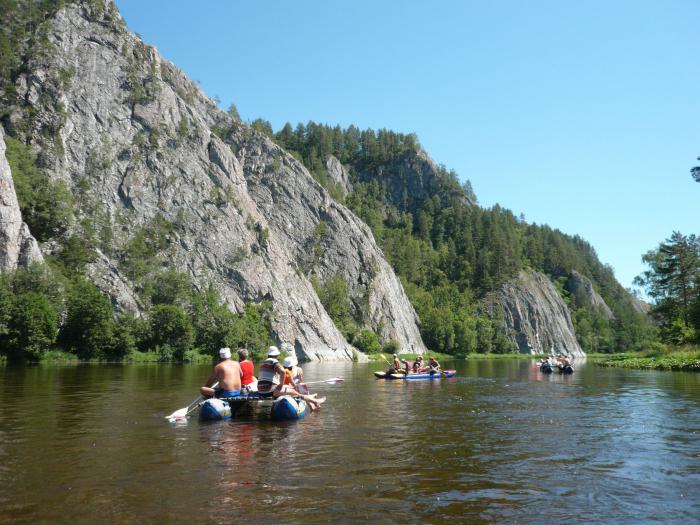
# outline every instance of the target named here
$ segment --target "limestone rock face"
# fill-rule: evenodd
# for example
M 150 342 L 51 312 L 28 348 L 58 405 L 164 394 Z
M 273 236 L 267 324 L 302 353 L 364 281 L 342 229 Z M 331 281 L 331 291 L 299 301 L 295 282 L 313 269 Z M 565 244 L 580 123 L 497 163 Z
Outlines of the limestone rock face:
M 282 243 L 284 250 L 292 256 L 298 269 L 305 274 L 314 274 L 323 283 L 337 274 L 344 278 L 358 310 L 361 303 L 364 318 L 358 313 L 355 317 L 357 321 L 380 334 L 385 341 L 396 340 L 406 352 L 423 353 L 425 349 L 417 325 L 418 319 L 398 279 L 376 244 L 370 229 L 349 210 L 332 199 L 324 189 L 310 177 L 305 168 L 290 155 L 264 137 L 256 135 L 246 138 L 240 134 L 232 139 L 239 146 L 239 158 L 242 164 L 249 194 L 265 217 L 273 235 Z
M 240 311 L 247 301 L 271 300 L 274 308 L 273 329 L 277 341 L 292 343 L 300 359 L 327 360 L 352 359 L 354 352 L 323 308 L 309 277 L 316 274 L 321 282 L 338 273 L 348 282 L 350 293 L 368 306 L 363 325 L 380 331 L 385 340 L 396 339 L 403 347 L 424 350 L 417 326 L 417 317 L 400 284 L 365 225 L 347 209 L 335 202 L 298 161 L 261 135 L 225 114 L 173 65 L 161 58 L 157 51 L 126 30 L 113 2 L 92 0 L 66 6 L 50 21 L 46 34 L 52 48 L 51 58 L 34 57 L 16 83 L 20 99 L 31 101 L 36 114 L 28 138 L 50 177 L 66 181 L 73 190 L 88 194 L 92 207 L 75 210 L 80 218 L 111 225 L 114 246 L 125 246 L 137 231 L 149 228 L 159 231 L 166 247 L 157 254 L 163 263 L 190 275 L 199 290 L 213 285 L 231 308 Z M 102 250 L 87 272 L 121 309 L 140 310 L 134 284 L 121 268 L 118 255 Z M 58 132 L 45 133 L 46 126 Z
M 492 297 L 491 307 L 497 306 L 503 309 L 507 336 L 516 344 L 521 353 L 537 354 L 553 352 L 576 356 L 584 356 L 585 354 L 577 341 L 568 308 L 554 286 L 544 274 L 530 270 L 522 270 L 516 279 L 503 285 L 501 289 Z
M 15 270 L 19 267 L 26 267 L 33 262 L 42 262 L 43 258 L 37 242 L 31 234 L 27 225 L 23 221 L 16 194 L 10 167 L 5 155 L 6 148 L 3 129 L 0 125 L 0 272 Z
M 588 306 L 592 306 L 597 308 L 604 314 L 607 319 L 612 319 L 614 316 L 612 311 L 601 296 L 596 292 L 590 279 L 573 269 L 566 283 L 567 289 L 571 294 L 574 301 L 577 307 Z
M 651 309 L 651 305 L 648 303 L 636 297 L 632 294 L 630 294 L 630 300 L 634 311 L 640 314 L 648 314 Z
M 330 181 L 339 186 L 344 192 L 346 194 L 352 192 L 352 185 L 350 181 L 350 177 L 348 172 L 341 162 L 333 155 L 329 155 L 325 163 L 326 173 Z

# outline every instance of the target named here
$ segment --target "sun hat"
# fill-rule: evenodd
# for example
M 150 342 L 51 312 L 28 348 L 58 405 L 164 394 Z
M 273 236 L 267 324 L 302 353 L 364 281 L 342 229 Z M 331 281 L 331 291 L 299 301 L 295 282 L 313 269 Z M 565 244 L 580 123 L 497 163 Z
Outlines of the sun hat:
M 227 359 L 231 357 L 231 352 L 230 348 L 226 347 L 219 349 L 219 354 L 221 359 Z
M 285 368 L 289 368 L 297 365 L 298 361 L 297 360 L 294 356 L 289 356 L 284 359 L 283 363 L 283 367 Z
M 276 357 L 280 355 L 280 353 L 279 349 L 275 346 L 270 346 L 268 349 L 267 353 L 268 357 Z

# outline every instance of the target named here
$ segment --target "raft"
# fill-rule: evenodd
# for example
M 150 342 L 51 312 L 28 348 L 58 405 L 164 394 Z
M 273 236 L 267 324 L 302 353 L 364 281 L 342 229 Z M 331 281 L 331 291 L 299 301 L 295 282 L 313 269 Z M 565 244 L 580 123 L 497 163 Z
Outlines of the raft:
M 282 396 L 274 400 L 267 398 L 262 398 L 256 394 L 226 399 L 210 398 L 201 403 L 199 417 L 203 421 L 215 421 L 249 417 L 257 419 L 286 420 L 296 420 L 304 418 L 308 409 L 306 402 L 301 399 L 296 399 L 290 396 Z
M 571 365 L 561 366 L 563 365 L 557 365 L 553 366 L 547 363 L 543 363 L 539 368 L 541 372 L 547 374 L 551 374 L 556 369 L 559 373 L 566 374 L 573 374 L 574 370 Z
M 382 372 L 374 372 L 375 377 L 382 379 L 404 379 L 408 380 L 423 379 L 434 379 L 449 378 L 455 376 L 457 370 L 445 370 L 440 373 L 434 373 L 432 374 L 427 372 L 423 373 L 411 374 L 406 375 L 406 374 Z

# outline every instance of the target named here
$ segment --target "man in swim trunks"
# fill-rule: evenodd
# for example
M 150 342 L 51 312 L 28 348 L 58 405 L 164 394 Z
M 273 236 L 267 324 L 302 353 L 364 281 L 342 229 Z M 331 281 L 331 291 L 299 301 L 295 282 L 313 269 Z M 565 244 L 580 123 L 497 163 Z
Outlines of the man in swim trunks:
M 221 348 L 219 352 L 220 358 L 219 363 L 216 364 L 212 372 L 204 386 L 200 388 L 201 394 L 206 397 L 228 398 L 240 396 L 242 374 L 240 366 L 238 362 L 231 360 L 231 350 L 228 348 Z M 212 385 L 218 381 L 217 388 L 212 388 Z

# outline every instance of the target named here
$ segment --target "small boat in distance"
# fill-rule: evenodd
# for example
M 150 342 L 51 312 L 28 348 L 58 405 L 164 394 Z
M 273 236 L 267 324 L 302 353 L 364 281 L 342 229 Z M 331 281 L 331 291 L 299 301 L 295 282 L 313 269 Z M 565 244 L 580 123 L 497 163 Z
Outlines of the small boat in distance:
M 378 371 L 374 372 L 375 377 L 379 379 L 403 379 L 407 380 L 424 379 L 439 379 L 452 377 L 456 375 L 456 370 L 443 370 L 445 371 L 429 373 L 431 372 L 412 373 L 408 374 L 398 373 L 382 372 Z

